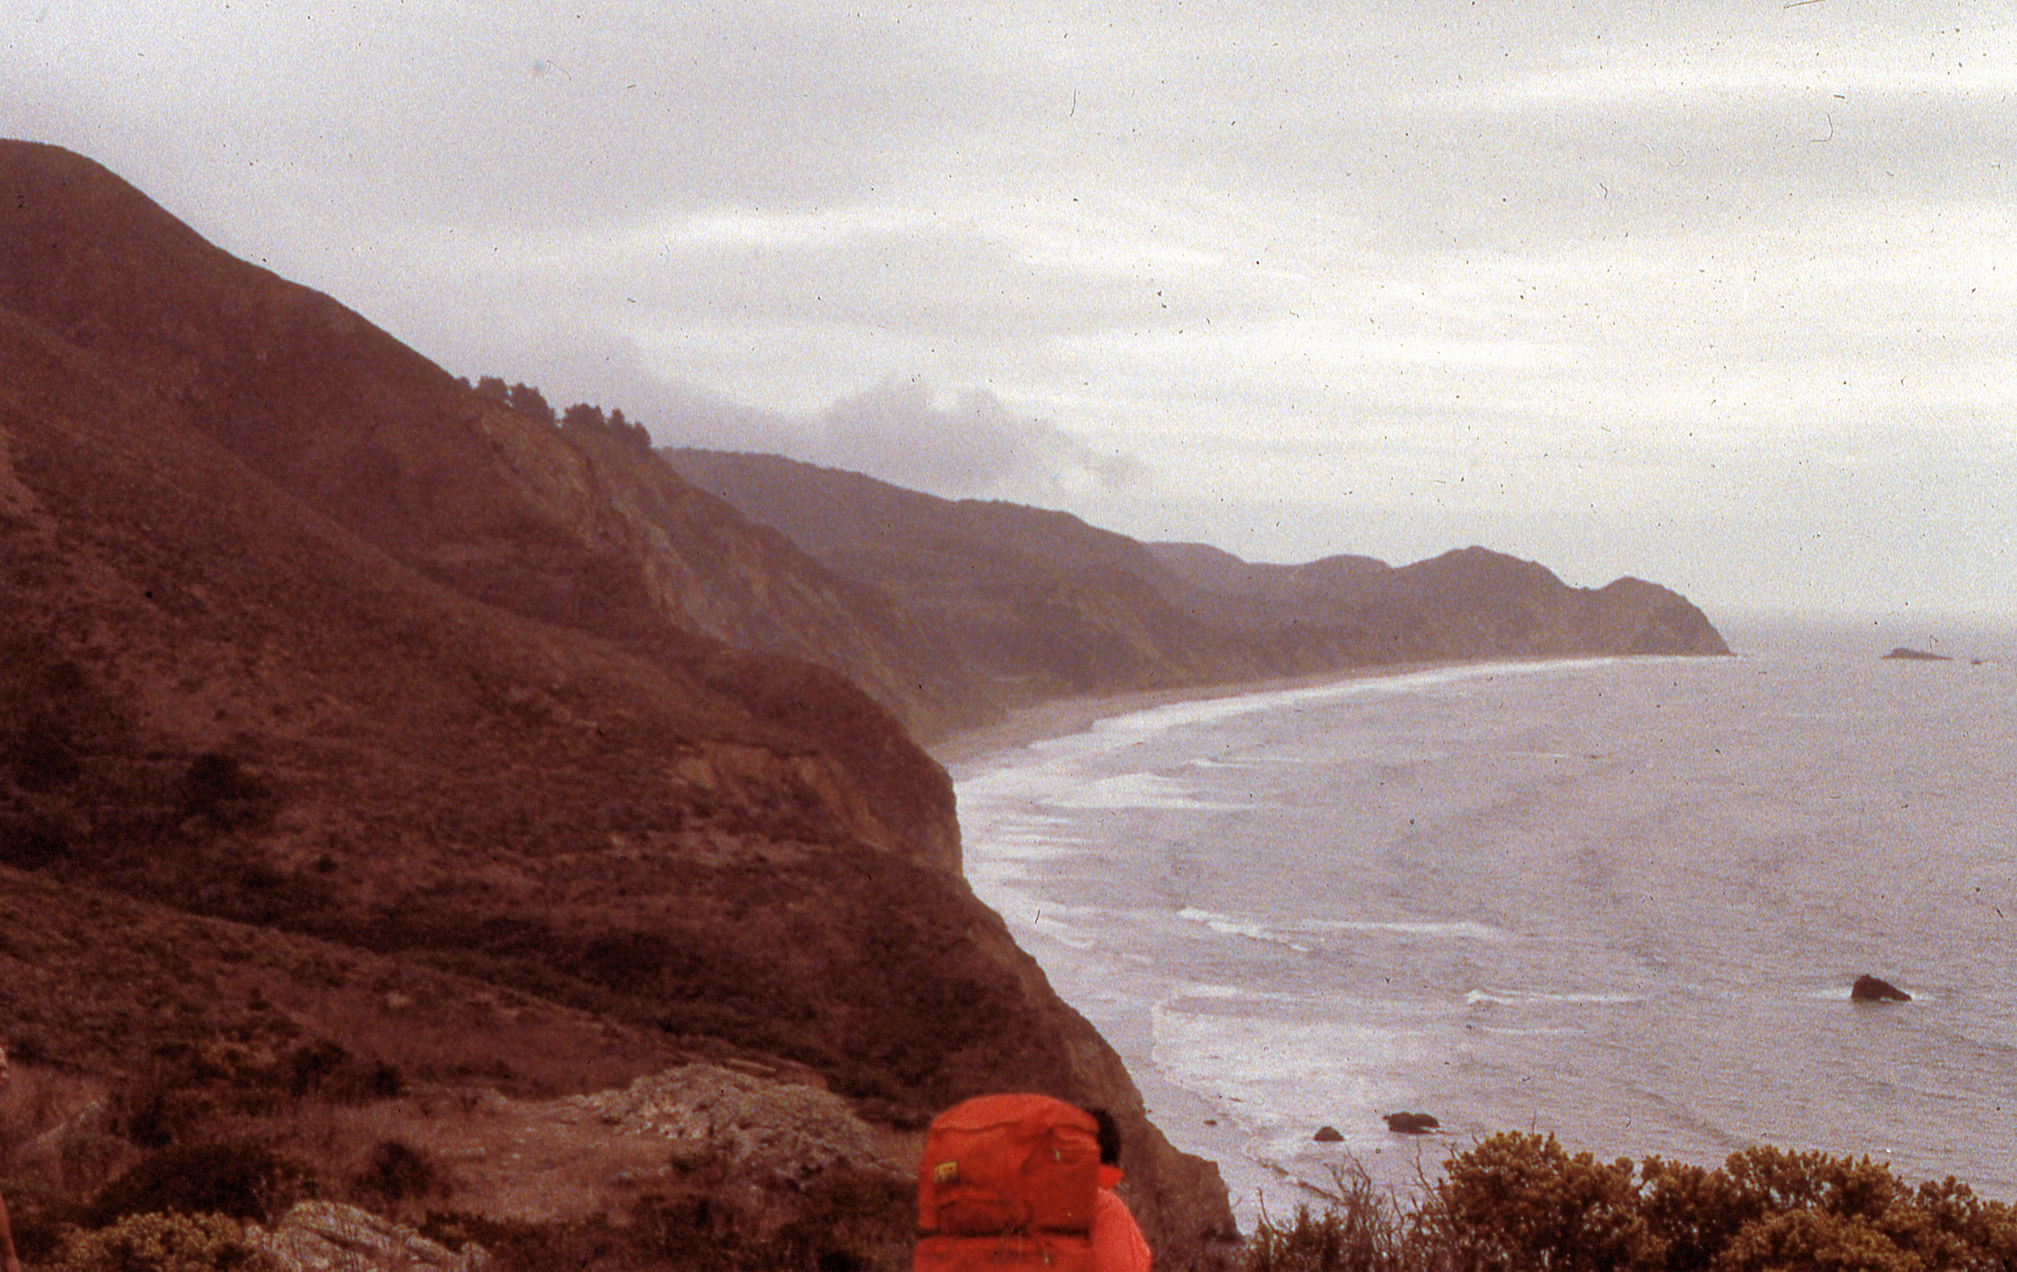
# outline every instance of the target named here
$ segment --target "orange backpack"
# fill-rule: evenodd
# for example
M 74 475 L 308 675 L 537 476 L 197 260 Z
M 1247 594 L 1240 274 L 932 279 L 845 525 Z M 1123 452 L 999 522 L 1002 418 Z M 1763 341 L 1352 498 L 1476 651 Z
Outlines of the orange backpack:
M 1088 1113 L 1064 1101 L 1041 1095 L 1005 1094 L 972 1098 L 942 1113 L 929 1127 L 919 1174 L 920 1236 L 913 1272 L 1010 1272 L 1014 1269 L 1042 1267 L 1057 1272 L 1093 1272 L 1090 1233 L 1097 1207 L 1099 1159 L 1096 1122 Z

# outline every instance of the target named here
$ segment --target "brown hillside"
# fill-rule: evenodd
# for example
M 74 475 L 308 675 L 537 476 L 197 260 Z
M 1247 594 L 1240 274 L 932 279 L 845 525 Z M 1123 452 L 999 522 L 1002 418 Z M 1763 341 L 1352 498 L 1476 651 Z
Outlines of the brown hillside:
M 1655 585 L 1625 579 L 1599 590 L 1571 589 L 1540 565 L 1474 547 L 1398 569 L 1366 556 L 1339 555 L 1300 565 L 1255 564 L 1204 544 L 1143 544 L 1063 514 L 998 502 L 950 501 L 780 457 L 684 449 L 665 453 L 690 481 L 724 498 L 756 522 L 778 528 L 833 571 L 889 594 L 901 612 L 942 637 L 1001 708 L 1064 695 L 1173 687 L 1415 661 L 1596 654 L 1706 654 L 1728 652 L 1705 616 L 1680 596 Z
M 942 640 L 908 620 L 884 593 L 821 566 L 777 530 L 753 524 L 726 502 L 695 487 L 653 454 L 596 429 L 567 427 L 562 435 L 590 464 L 602 500 L 622 518 L 655 607 L 688 628 L 741 648 L 807 660 L 838 670 L 900 716 L 913 729 L 931 734 L 977 723 L 990 711 Z
M 247 265 L 214 248 L 136 191 L 75 156 L 22 144 L 9 157 L 17 198 L 0 251 L 0 304 L 76 346 L 115 361 L 236 457 L 424 575 L 511 612 L 649 648 L 671 629 L 835 667 L 916 725 L 940 729 L 974 722 L 976 706 L 931 658 L 936 647 L 894 621 L 884 600 L 825 571 L 776 535 L 756 529 L 723 502 L 689 487 L 647 452 L 578 431 L 565 434 L 469 389 L 331 299 Z
M 723 646 L 707 631 L 746 622 L 726 600 L 738 575 L 752 610 L 788 595 L 804 619 L 878 603 L 680 484 L 477 395 L 334 302 L 225 256 L 95 164 L 46 146 L 0 142 L 0 730 L 0 875 L 35 893 L 35 940 L 0 944 L 2 1011 L 34 1054 L 112 1074 L 131 1064 L 135 1042 L 185 1037 L 190 987 L 217 986 L 217 1029 L 263 1028 L 230 1004 L 250 980 L 294 1019 L 341 1031 L 340 988 L 307 969 L 345 959 L 428 980 L 446 1021 L 507 990 L 552 1019 L 615 1029 L 599 1052 L 574 1023 L 563 1063 L 542 1056 L 555 1034 L 499 1032 L 459 1052 L 449 1030 L 400 1058 L 424 1075 L 494 1068 L 558 1089 L 644 1070 L 674 1047 L 763 1055 L 810 1071 L 875 1115 L 905 1121 L 976 1090 L 1023 1085 L 1114 1106 L 1129 1122 L 1150 1228 L 1174 1249 L 1226 1220 L 1223 1189 L 1146 1127 L 1126 1073 L 960 880 L 950 784 L 884 709 L 831 670 Z M 66 1003 L 100 958 L 130 949 L 103 990 L 112 1018 Z M 864 629 L 853 648 L 872 660 L 882 638 Z
M 888 594 L 903 614 L 959 656 L 999 711 L 1062 696 L 1208 683 L 1270 674 L 1272 670 L 1251 643 L 1198 619 L 1170 597 L 1183 586 L 1142 544 L 1069 515 L 997 501 L 950 501 L 903 489 L 863 476 L 772 456 L 683 449 L 664 453 L 689 481 L 724 498 L 754 521 L 777 528 L 829 568 Z
M 1367 557 L 1339 556 L 1301 565 L 1257 565 L 1190 544 L 1157 544 L 1152 550 L 1196 589 L 1191 600 L 1199 614 L 1256 634 L 1289 658 L 1305 658 L 1327 648 L 1339 657 L 1374 661 L 1643 654 L 1718 655 L 1730 652 L 1708 619 L 1682 596 L 1657 585 L 1626 577 L 1599 589 L 1570 588 L 1543 566 L 1479 547 L 1460 549 L 1398 569 Z

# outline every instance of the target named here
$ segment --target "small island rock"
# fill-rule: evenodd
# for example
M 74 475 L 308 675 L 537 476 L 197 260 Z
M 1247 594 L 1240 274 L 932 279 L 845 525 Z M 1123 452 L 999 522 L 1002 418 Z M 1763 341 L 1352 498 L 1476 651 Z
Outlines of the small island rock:
M 1326 1125 L 1318 1129 L 1313 1136 L 1314 1142 L 1329 1143 L 1341 1142 L 1344 1137 L 1334 1126 Z
M 1851 989 L 1851 1000 L 1859 1002 L 1911 1001 L 1913 996 L 1880 978 L 1866 974 L 1858 977 Z
M 1883 656 L 1883 660 L 1932 661 L 1951 661 L 1950 656 L 1898 646 Z
M 1439 1128 L 1440 1123 L 1434 1116 L 1420 1112 L 1397 1112 L 1386 1115 L 1384 1119 L 1389 1130 L 1396 1133 L 1407 1134 L 1426 1134 Z

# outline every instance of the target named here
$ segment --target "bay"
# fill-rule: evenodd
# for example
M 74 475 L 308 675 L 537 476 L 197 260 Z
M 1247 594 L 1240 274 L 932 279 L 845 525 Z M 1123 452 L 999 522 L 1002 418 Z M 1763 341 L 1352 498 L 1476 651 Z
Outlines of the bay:
M 1777 622 L 1729 631 L 1736 658 L 1600 659 L 1457 666 L 1163 706 L 1100 720 L 1086 731 L 970 758 L 954 766 L 969 877 L 1066 997 L 1114 1042 L 1173 1142 L 1220 1162 L 1243 1218 L 1287 1206 L 1349 1159 L 1396 1190 L 1430 1181 L 1445 1153 L 1499 1129 L 1541 1130 L 1603 1157 L 1656 1154 L 1709 1164 L 1754 1142 L 1880 1158 L 1911 1179 L 1953 1175 L 1989 1196 L 2017 1197 L 2017 985 L 2011 923 L 2017 919 L 2017 710 L 2009 628 L 1951 629 L 1952 662 L 1890 662 L 1874 625 Z M 1849 984 L 1866 971 L 1905 987 L 1915 1001 L 1879 1007 L 1849 1002 Z M 1444 1130 L 1431 1138 L 1390 1134 L 1383 1113 L 1432 1112 Z M 1311 1138 L 1327 1124 L 1343 1136 L 1330 1146 Z

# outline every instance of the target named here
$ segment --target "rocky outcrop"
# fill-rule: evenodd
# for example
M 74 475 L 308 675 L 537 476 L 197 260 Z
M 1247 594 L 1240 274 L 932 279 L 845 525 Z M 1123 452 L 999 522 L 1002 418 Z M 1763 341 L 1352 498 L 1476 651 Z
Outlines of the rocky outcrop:
M 498 1264 L 482 1247 L 471 1242 L 455 1252 L 405 1226 L 354 1207 L 326 1201 L 304 1201 L 293 1206 L 271 1230 L 249 1224 L 245 1233 L 247 1244 L 270 1260 L 278 1272 L 489 1272 Z
M 715 1065 L 695 1064 L 641 1077 L 623 1089 L 572 1097 L 581 1111 L 632 1134 L 660 1137 L 671 1142 L 671 1163 L 684 1170 L 719 1164 L 734 1177 L 764 1188 L 799 1188 L 815 1177 L 840 1169 L 874 1170 L 906 1178 L 908 1171 L 884 1152 L 873 1129 L 841 1097 L 807 1085 L 770 1081 Z
M 1911 1001 L 1912 996 L 1889 982 L 1873 975 L 1865 974 L 1858 977 L 1852 986 L 1850 996 L 1853 1002 L 1898 1002 Z

